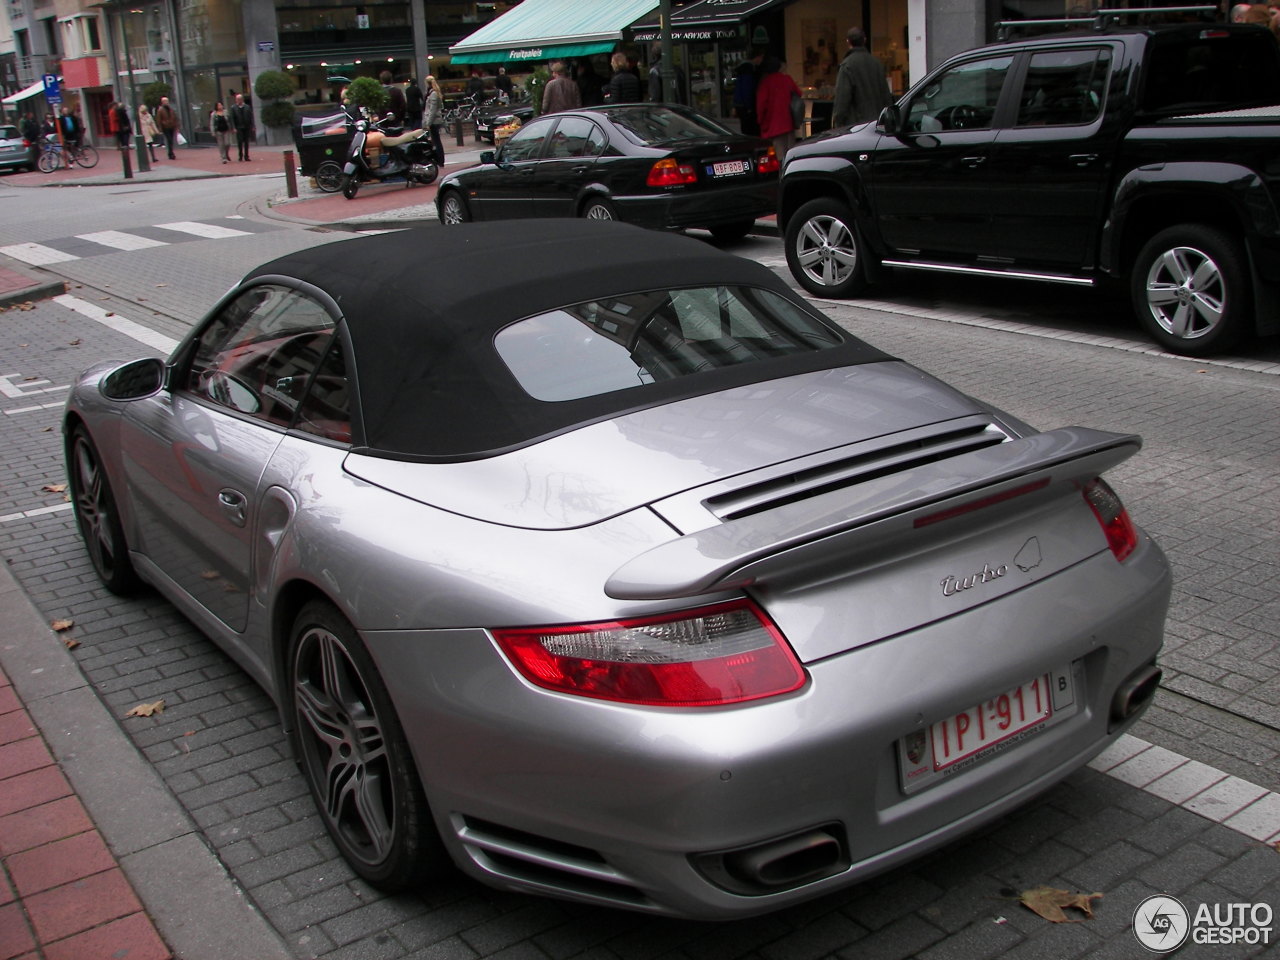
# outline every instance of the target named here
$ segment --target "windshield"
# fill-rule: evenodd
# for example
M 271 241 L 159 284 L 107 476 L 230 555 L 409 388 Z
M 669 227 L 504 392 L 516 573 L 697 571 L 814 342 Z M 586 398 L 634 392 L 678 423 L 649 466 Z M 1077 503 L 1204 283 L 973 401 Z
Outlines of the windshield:
M 733 136 L 732 132 L 704 116 L 691 110 L 675 109 L 665 106 L 636 106 L 609 111 L 608 115 L 614 123 L 625 131 L 637 142 L 644 145 L 654 145 L 686 140 L 700 140 L 710 137 Z

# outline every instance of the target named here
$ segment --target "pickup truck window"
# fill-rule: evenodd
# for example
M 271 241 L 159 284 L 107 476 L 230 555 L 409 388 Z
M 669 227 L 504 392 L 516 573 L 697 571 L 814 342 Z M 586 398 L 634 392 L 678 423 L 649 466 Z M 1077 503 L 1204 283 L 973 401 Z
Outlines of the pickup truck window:
M 989 128 L 1013 58 L 1007 55 L 961 63 L 937 77 L 914 98 L 907 107 L 905 127 L 908 132 L 927 133 L 961 129 L 968 130 Z
M 1020 100 L 1016 126 L 1071 125 L 1091 123 L 1101 113 L 1111 58 L 1109 47 L 1040 52 L 1032 55 Z
M 1194 41 L 1166 42 L 1152 48 L 1148 66 L 1143 107 L 1146 111 L 1170 114 L 1195 112 L 1204 113 L 1280 103 L 1280 66 L 1275 43 L 1264 27 L 1244 32 L 1204 31 Z

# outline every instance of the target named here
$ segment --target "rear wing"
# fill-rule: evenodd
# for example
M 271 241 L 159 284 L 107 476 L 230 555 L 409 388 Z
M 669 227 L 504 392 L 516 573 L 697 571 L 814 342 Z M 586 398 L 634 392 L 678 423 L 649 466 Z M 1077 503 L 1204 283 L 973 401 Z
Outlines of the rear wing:
M 777 577 L 794 578 L 859 555 L 870 555 L 892 542 L 892 549 L 909 548 L 911 540 L 931 536 L 926 528 L 1014 497 L 1028 505 L 1061 495 L 1065 485 L 1081 486 L 1140 450 L 1140 437 L 1076 427 L 1066 427 L 974 451 L 897 474 L 880 477 L 738 519 L 675 539 L 645 552 L 616 569 L 605 585 L 606 595 L 619 600 L 649 600 L 690 597 L 736 589 Z

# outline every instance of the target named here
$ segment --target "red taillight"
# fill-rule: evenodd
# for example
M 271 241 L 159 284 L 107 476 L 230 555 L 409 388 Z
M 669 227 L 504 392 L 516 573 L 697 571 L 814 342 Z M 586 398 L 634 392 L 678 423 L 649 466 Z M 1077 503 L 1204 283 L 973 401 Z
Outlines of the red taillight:
M 659 706 L 718 706 L 792 692 L 805 684 L 805 673 L 776 626 L 750 601 L 743 600 L 656 617 L 558 627 L 493 629 L 494 638 L 520 673 L 536 685 L 559 692 L 612 701 Z
M 697 182 L 697 173 L 693 165 L 679 162 L 673 158 L 668 157 L 656 162 L 651 169 L 647 178 L 647 185 L 653 187 L 668 187 L 688 184 Z
M 1086 485 L 1083 491 L 1084 497 L 1093 511 L 1102 527 L 1110 549 L 1118 561 L 1124 561 L 1137 546 L 1138 536 L 1136 529 L 1118 496 L 1109 485 L 1099 478 Z
M 757 159 L 757 172 L 760 174 L 767 174 L 779 172 L 781 165 L 774 146 L 770 146 L 766 152 L 759 155 Z

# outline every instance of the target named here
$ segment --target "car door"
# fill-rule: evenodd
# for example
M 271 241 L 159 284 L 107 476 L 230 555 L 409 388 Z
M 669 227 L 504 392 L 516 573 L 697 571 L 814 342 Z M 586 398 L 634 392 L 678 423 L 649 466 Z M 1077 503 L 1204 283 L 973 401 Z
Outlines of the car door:
M 535 173 L 548 137 L 557 119 L 553 116 L 536 120 L 522 127 L 497 151 L 495 165 L 483 169 L 484 177 L 473 191 L 472 184 L 468 183 L 468 203 L 477 219 L 504 219 L 533 217 L 533 194 Z
M 890 254 L 916 259 L 969 260 L 994 246 L 991 211 L 995 190 L 986 166 L 1014 55 L 1000 54 L 960 62 L 920 86 L 900 107 L 901 126 L 895 135 L 881 137 L 875 151 L 868 187 L 881 239 Z
M 533 216 L 549 216 L 572 217 L 577 215 L 577 201 L 585 187 L 597 177 L 596 161 L 607 144 L 607 139 L 601 127 L 588 118 L 579 116 L 562 116 L 549 136 L 543 158 L 536 166 L 533 193 Z
M 1108 45 L 1088 46 L 1030 52 L 1017 98 L 1018 110 L 1012 125 L 998 131 L 988 162 L 990 173 L 1002 186 L 1000 200 L 991 207 L 997 236 L 1000 240 L 999 255 L 1028 269 L 1077 270 L 1096 261 L 1097 230 L 1119 138 L 1124 134 L 1114 111 L 1105 109 L 1114 53 Z
M 175 585 L 230 628 L 243 631 L 248 614 L 251 578 L 251 550 L 264 470 L 292 421 L 313 372 L 333 336 L 334 319 L 320 302 L 299 291 L 273 284 L 257 284 L 221 304 L 190 344 L 171 372 L 170 388 L 151 403 L 129 405 L 121 433 L 122 458 L 132 496 L 140 549 Z

